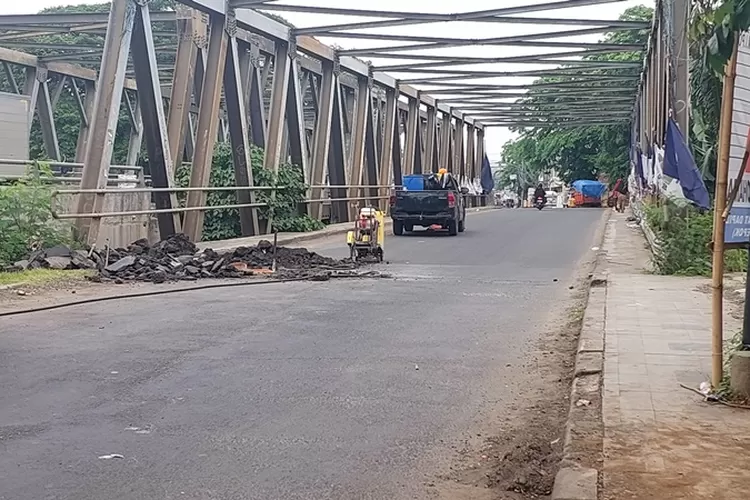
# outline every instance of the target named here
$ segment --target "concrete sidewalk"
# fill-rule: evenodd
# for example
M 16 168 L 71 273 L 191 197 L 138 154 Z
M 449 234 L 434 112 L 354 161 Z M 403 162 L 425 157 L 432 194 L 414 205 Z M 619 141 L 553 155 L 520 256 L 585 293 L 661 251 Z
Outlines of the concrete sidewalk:
M 607 227 L 604 246 L 606 263 L 602 266 L 607 275 L 603 395 L 604 453 L 600 499 L 748 499 L 750 482 L 750 411 L 708 405 L 696 394 L 680 388 L 680 383 L 695 387 L 711 378 L 711 308 L 706 279 L 670 277 L 649 274 L 649 255 L 640 228 L 628 226 L 625 215 L 613 213 Z M 728 338 L 741 327 L 739 322 L 726 313 L 726 330 Z

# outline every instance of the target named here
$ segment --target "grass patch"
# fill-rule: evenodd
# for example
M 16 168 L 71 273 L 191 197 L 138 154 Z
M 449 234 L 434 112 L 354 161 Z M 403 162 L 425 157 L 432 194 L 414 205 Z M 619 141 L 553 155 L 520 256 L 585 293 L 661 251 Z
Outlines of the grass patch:
M 93 271 L 87 270 L 65 270 L 43 269 L 34 269 L 18 272 L 0 272 L 0 286 L 22 283 L 26 285 L 33 286 L 45 285 L 57 283 L 82 280 L 93 274 Z

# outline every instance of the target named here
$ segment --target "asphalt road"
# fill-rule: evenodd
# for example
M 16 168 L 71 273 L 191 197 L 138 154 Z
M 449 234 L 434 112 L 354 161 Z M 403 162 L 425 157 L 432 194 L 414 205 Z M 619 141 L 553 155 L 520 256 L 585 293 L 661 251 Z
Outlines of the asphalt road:
M 386 257 L 395 280 L 306 282 L 211 290 L 97 304 L 5 318 L 0 323 L 0 499 L 223 499 L 393 499 L 422 497 L 428 482 L 450 458 L 452 448 L 490 414 L 502 414 L 520 388 L 512 384 L 525 350 L 538 338 L 540 326 L 566 293 L 580 259 L 590 250 L 601 210 L 494 210 L 469 216 L 466 233 L 455 237 L 422 233 L 386 240 Z M 323 253 L 342 256 L 347 252 L 342 237 L 308 246 Z M 124 458 L 100 458 L 115 453 Z

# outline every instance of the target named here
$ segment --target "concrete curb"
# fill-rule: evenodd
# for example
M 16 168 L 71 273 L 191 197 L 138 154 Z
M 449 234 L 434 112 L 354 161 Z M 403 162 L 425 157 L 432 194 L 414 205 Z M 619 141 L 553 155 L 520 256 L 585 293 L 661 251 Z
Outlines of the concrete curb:
M 602 383 L 604 363 L 607 275 L 601 271 L 598 260 L 591 280 L 576 354 L 574 379 L 571 385 L 570 406 L 564 434 L 563 455 L 559 471 L 556 476 L 551 500 L 598 500 L 598 470 L 591 465 L 600 463 L 601 445 L 603 439 L 602 414 Z M 597 456 L 592 457 L 592 442 L 598 452 Z

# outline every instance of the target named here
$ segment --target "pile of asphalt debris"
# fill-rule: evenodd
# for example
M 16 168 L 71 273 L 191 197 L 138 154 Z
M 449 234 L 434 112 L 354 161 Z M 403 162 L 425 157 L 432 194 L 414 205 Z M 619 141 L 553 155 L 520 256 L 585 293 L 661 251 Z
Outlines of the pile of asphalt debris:
M 340 277 L 386 277 L 381 273 L 371 271 L 357 272 L 357 264 L 348 259 L 338 260 L 322 256 L 303 248 L 275 247 L 268 241 L 263 240 L 253 247 L 240 247 L 231 252 L 219 253 L 211 249 L 200 249 L 183 234 L 177 234 L 152 245 L 145 239 L 136 241 L 126 248 L 111 248 L 84 250 L 73 250 L 64 246 L 35 251 L 26 259 L 16 263 L 12 269 L 20 270 L 38 268 L 67 269 L 87 269 L 99 271 L 89 279 L 98 282 L 114 282 L 119 284 L 133 281 L 160 283 L 175 281 L 193 281 L 206 278 L 236 278 L 259 275 L 275 279 L 300 279 L 323 280 Z M 276 272 L 271 274 L 273 266 Z

